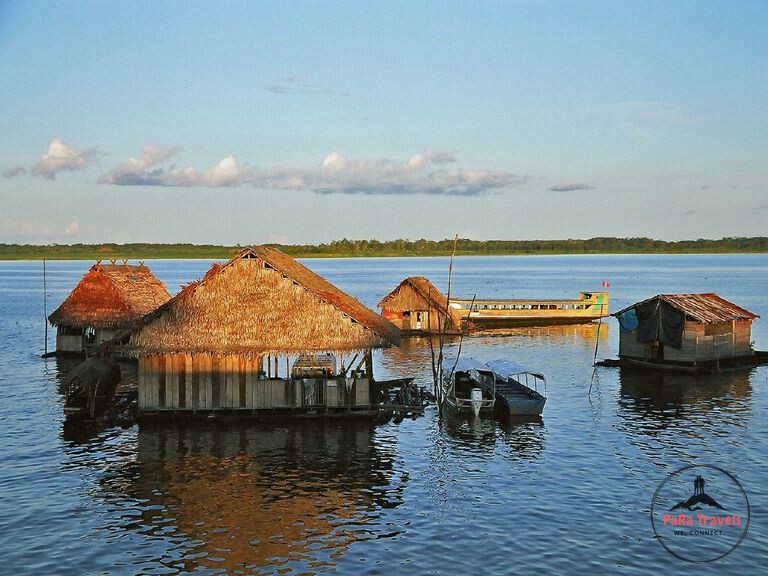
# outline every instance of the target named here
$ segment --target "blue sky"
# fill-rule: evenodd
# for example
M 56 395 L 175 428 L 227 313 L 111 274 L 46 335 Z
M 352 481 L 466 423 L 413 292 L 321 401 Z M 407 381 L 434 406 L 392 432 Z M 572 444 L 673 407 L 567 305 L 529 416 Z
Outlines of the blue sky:
M 647 236 L 669 240 L 765 235 L 768 209 L 768 3 L 764 2 L 148 2 L 0 2 L 0 242 L 183 242 L 232 244 L 325 242 L 342 238 L 428 238 L 523 239 Z

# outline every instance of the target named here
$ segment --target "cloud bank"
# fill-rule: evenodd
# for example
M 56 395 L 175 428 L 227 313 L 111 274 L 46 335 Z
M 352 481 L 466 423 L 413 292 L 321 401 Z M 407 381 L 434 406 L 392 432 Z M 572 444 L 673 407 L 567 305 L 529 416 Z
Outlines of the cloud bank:
M 48 152 L 42 156 L 40 160 L 30 168 L 31 173 L 42 177 L 46 179 L 53 180 L 59 172 L 83 170 L 93 160 L 97 153 L 95 148 L 85 150 L 81 150 L 67 144 L 58 138 L 53 138 L 49 145 Z M 13 173 L 17 167 L 8 171 Z M 14 175 L 18 175 L 21 171 L 16 171 Z
M 155 166 L 171 158 L 183 149 L 179 146 L 170 147 L 151 145 L 145 145 L 142 149 L 142 155 L 137 159 L 131 158 L 121 163 L 98 178 L 100 183 L 119 185 L 155 185 L 158 178 L 163 174 L 163 170 L 149 170 Z
M 468 196 L 480 195 L 490 191 L 520 186 L 529 178 L 501 171 L 479 170 L 447 170 L 444 166 L 458 161 L 450 152 L 427 149 L 403 161 L 388 159 L 349 159 L 335 152 L 326 156 L 319 167 L 310 169 L 294 168 L 281 168 L 269 170 L 257 170 L 247 163 L 238 164 L 233 156 L 227 156 L 208 170 L 200 170 L 193 166 L 179 168 L 174 165 L 161 166 L 181 151 L 180 147 L 145 146 L 141 158 L 128 160 L 116 166 L 100 177 L 100 183 L 124 186 L 209 187 L 234 187 L 248 184 L 262 189 L 285 190 L 310 190 L 318 194 L 426 194 Z

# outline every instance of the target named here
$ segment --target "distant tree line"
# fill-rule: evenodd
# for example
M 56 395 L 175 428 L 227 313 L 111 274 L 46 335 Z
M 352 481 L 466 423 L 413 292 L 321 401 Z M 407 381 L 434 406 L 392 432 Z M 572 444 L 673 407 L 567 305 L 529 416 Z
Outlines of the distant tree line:
M 464 255 L 624 254 L 657 254 L 661 253 L 680 254 L 705 253 L 768 253 L 768 237 L 733 237 L 677 241 L 665 241 L 642 237 L 627 238 L 597 237 L 588 239 L 546 240 L 498 240 L 484 241 L 461 239 L 457 240 L 457 254 Z M 228 259 L 240 250 L 242 246 L 228 246 L 185 244 L 110 244 L 34 245 L 0 244 L 0 260 L 41 259 L 135 260 L 140 259 Z M 377 240 L 350 240 L 346 239 L 315 245 L 272 245 L 295 257 L 374 257 L 397 256 L 439 256 L 450 255 L 453 248 L 453 239 L 435 241 L 423 239 L 415 240 L 400 239 L 382 242 Z

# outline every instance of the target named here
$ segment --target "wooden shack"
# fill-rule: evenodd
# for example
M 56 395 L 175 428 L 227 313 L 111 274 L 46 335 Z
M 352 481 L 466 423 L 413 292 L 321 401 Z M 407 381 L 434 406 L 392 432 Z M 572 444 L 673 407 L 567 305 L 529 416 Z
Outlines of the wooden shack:
M 459 324 L 447 302 L 447 297 L 426 278 L 418 276 L 406 278 L 391 292 L 379 302 L 378 307 L 382 309 L 382 316 L 394 324 L 404 333 L 419 334 L 437 332 L 441 330 L 448 310 L 446 326 L 446 333 L 459 333 Z
M 697 294 L 668 294 L 658 295 L 631 305 L 613 314 L 618 320 L 620 325 L 619 358 L 624 360 L 662 364 L 693 365 L 718 362 L 725 359 L 741 358 L 752 354 L 751 335 L 751 324 L 758 316 L 712 293 Z
M 130 338 L 132 353 L 138 357 L 138 405 L 140 416 L 161 415 L 171 412 L 210 414 L 214 412 L 277 412 L 284 413 L 373 412 L 370 392 L 372 379 L 372 350 L 399 344 L 399 330 L 389 322 L 279 250 L 263 246 L 244 249 L 224 265 L 214 264 L 204 278 L 185 287 L 178 295 L 146 317 Z
M 64 301 L 48 318 L 50 323 L 57 327 L 56 354 L 80 354 L 88 352 L 104 342 L 137 326 L 142 317 L 169 300 L 171 296 L 164 285 L 142 261 L 139 265 L 130 265 L 126 262 L 105 264 L 100 261 L 92 266 Z

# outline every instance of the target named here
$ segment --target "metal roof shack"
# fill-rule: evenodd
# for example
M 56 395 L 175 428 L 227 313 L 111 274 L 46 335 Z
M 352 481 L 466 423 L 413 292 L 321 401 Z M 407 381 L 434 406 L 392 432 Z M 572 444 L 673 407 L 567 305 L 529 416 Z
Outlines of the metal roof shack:
M 612 314 L 620 323 L 619 358 L 648 362 L 695 364 L 748 356 L 752 354 L 751 323 L 759 316 L 713 293 L 692 294 L 661 294 L 636 303 Z
M 611 315 L 617 317 L 628 311 L 649 302 L 660 300 L 664 301 L 683 312 L 692 319 L 704 323 L 711 323 L 735 320 L 753 320 L 760 317 L 759 316 L 725 299 L 714 293 L 696 293 L 692 294 L 660 294 L 653 297 L 631 305 Z

